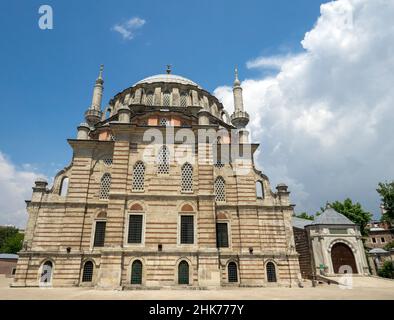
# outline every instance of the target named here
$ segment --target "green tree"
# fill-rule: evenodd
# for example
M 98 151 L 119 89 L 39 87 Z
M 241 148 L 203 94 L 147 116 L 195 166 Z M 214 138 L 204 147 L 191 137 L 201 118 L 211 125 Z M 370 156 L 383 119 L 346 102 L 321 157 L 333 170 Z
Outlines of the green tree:
M 391 182 L 379 183 L 377 188 L 376 191 L 380 194 L 382 204 L 385 211 L 381 219 L 389 222 L 394 222 L 394 181 Z
M 394 266 L 393 262 L 389 261 L 385 261 L 382 267 L 378 271 L 378 275 L 381 277 L 387 278 L 394 279 Z
M 309 220 L 314 220 L 314 216 L 313 215 L 309 215 L 305 212 L 303 212 L 297 215 L 295 215 L 296 217 Z
M 392 241 L 390 242 L 384 246 L 384 249 L 388 251 L 389 251 L 394 248 L 394 241 Z
M 11 236 L 7 237 L 0 248 L 0 252 L 3 253 L 11 253 L 15 254 L 21 250 L 22 248 L 23 243 L 24 235 L 20 233 L 16 233 Z
M 13 236 L 18 233 L 18 229 L 14 227 L 4 226 L 0 226 L 0 248 L 2 247 L 6 239 L 12 236 Z
M 350 220 L 356 224 L 360 227 L 361 234 L 364 236 L 368 235 L 368 231 L 366 226 L 372 218 L 372 214 L 368 212 L 363 209 L 360 203 L 353 203 L 351 199 L 347 198 L 342 202 L 336 201 L 330 204 L 333 209 L 347 217 Z

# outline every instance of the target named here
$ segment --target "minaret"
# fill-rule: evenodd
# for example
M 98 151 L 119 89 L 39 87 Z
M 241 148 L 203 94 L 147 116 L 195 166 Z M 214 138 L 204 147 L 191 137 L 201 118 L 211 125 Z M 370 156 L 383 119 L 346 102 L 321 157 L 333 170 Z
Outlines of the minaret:
M 244 111 L 242 91 L 241 83 L 238 77 L 238 71 L 235 67 L 235 78 L 233 87 L 234 105 L 234 111 L 231 117 L 231 121 L 234 126 L 239 130 L 241 139 L 240 139 L 243 143 L 247 142 L 248 138 L 248 134 L 245 128 L 249 121 L 249 117 L 248 113 Z
M 102 76 L 104 67 L 105 66 L 101 65 L 99 75 L 95 83 L 92 100 L 91 106 L 89 108 L 85 113 L 85 118 L 87 122 L 91 127 L 101 120 L 102 116 L 101 108 L 101 104 L 104 87 L 104 85 L 103 87 L 104 81 Z

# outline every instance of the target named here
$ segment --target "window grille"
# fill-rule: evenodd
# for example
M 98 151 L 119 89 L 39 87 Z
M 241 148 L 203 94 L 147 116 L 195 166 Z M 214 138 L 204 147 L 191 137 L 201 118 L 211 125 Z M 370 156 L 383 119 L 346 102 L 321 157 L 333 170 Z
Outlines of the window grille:
M 224 167 L 224 163 L 222 163 L 221 159 L 217 159 L 214 165 L 216 166 L 214 167 L 220 168 Z
M 158 158 L 158 174 L 169 174 L 170 164 L 169 166 L 169 161 L 170 155 L 169 150 L 167 146 L 162 146 L 159 151 Z
M 180 97 L 180 106 L 183 107 L 187 107 L 187 93 L 182 93 Z
M 145 166 L 142 161 L 141 163 L 140 161 L 136 163 L 133 170 L 133 174 L 132 189 L 134 191 L 143 191 L 144 189 L 145 168 Z
M 142 241 L 142 228 L 143 216 L 141 215 L 130 215 L 129 218 L 128 242 L 129 243 L 141 243 Z
M 218 202 L 224 202 L 226 201 L 225 184 L 225 180 L 221 176 L 217 178 L 216 178 L 214 187 L 215 191 L 215 201 Z
M 193 244 L 194 242 L 194 217 L 191 215 L 182 215 L 181 218 L 181 232 L 180 236 L 181 244 Z
M 106 173 L 102 176 L 101 181 L 99 198 L 102 199 L 107 199 L 109 198 L 109 194 L 111 183 L 111 175 L 108 173 Z
M 163 106 L 170 106 L 171 95 L 170 92 L 164 92 L 163 97 Z
M 168 119 L 166 118 L 161 118 L 159 122 L 160 127 L 161 126 L 165 126 L 166 127 L 170 125 L 170 123 Z
M 106 222 L 104 221 L 97 221 L 96 224 L 94 242 L 94 247 L 102 247 L 104 246 L 105 236 Z
M 269 282 L 275 282 L 277 281 L 276 276 L 276 272 L 274 263 L 270 262 L 268 262 L 266 266 L 267 276 L 268 283 Z
M 193 191 L 193 168 L 191 164 L 187 163 L 186 163 L 182 166 L 181 175 L 181 187 L 182 191 Z
M 139 260 L 135 260 L 132 265 L 131 280 L 131 284 L 142 284 L 142 267 L 143 269 L 142 262 Z
M 154 93 L 150 92 L 146 95 L 146 105 L 148 106 L 152 106 L 153 104 L 153 94 Z
M 217 246 L 218 248 L 225 247 L 229 247 L 228 238 L 228 224 L 226 223 L 218 223 L 216 224 L 217 232 Z
M 107 166 L 109 167 L 112 166 L 113 160 L 111 157 L 107 157 L 103 159 L 103 163 Z
M 178 284 L 189 284 L 189 264 L 185 261 L 181 261 L 178 266 Z
M 237 267 L 236 263 L 234 262 L 230 262 L 228 265 L 228 282 L 238 282 Z
M 89 261 L 87 261 L 84 265 L 83 271 L 82 282 L 91 282 L 93 277 L 93 271 L 94 267 L 93 262 Z

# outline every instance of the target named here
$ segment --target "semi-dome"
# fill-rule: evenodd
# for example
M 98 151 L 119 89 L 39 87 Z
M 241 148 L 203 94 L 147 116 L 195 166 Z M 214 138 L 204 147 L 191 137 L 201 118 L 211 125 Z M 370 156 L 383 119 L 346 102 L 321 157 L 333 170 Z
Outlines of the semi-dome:
M 199 88 L 201 88 L 198 84 L 191 80 L 181 76 L 172 74 L 158 74 L 146 78 L 135 83 L 134 86 L 136 86 L 140 84 L 147 84 L 164 82 L 165 83 L 176 83 L 186 85 L 190 85 L 195 86 Z

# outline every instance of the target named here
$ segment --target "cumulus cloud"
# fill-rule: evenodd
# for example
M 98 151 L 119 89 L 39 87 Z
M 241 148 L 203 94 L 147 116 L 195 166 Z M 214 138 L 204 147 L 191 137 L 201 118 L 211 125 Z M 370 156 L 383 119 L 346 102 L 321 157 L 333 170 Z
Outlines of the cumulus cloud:
M 141 28 L 146 22 L 145 20 L 138 17 L 134 17 L 130 19 L 123 23 L 117 24 L 112 27 L 112 30 L 119 33 L 125 40 L 131 40 L 134 38 L 136 30 Z
M 20 167 L 15 166 L 4 154 L 0 152 L 0 225 L 14 225 L 23 228 L 25 227 L 27 220 L 27 215 L 25 201 L 26 200 L 31 198 L 32 188 L 36 179 L 43 176 L 34 171 L 31 165 L 27 164 Z
M 391 21 L 394 14 L 394 2 L 387 0 L 338 0 L 321 5 L 321 14 L 313 28 L 301 40 L 304 52 L 285 56 L 259 57 L 247 62 L 247 68 L 278 68 L 277 75 L 243 80 L 245 107 L 251 116 L 250 129 L 253 140 L 261 142 L 262 151 L 257 159 L 263 170 L 275 183 L 284 182 L 290 186 L 297 211 L 306 210 L 314 214 L 326 201 L 343 200 L 346 196 L 360 202 L 373 213 L 379 212 L 379 197 L 375 190 L 378 182 L 394 178 L 394 89 L 394 26 Z M 223 86 L 216 89 L 215 93 L 229 110 L 233 108 L 231 87 Z

